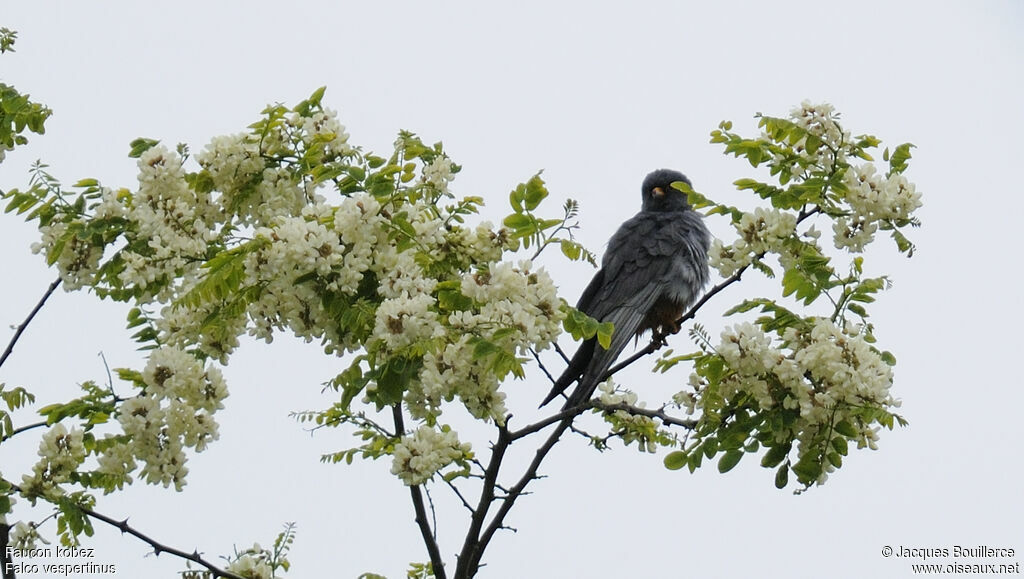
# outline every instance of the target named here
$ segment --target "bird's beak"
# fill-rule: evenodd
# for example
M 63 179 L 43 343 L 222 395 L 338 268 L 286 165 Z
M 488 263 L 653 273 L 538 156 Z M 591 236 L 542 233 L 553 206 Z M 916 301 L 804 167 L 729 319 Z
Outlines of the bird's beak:
M 661 187 L 655 187 L 652 191 L 653 196 L 657 198 L 663 197 L 665 194 L 665 190 Z

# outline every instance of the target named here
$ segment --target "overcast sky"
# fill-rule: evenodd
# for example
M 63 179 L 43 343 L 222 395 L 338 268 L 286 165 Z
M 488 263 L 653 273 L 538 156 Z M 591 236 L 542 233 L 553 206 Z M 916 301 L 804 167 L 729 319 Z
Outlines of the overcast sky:
M 196 152 L 214 135 L 243 131 L 269 102 L 296 103 L 322 84 L 355 144 L 386 153 L 400 128 L 440 141 L 464 169 L 452 186 L 458 195 L 483 195 L 489 219 L 505 214 L 509 189 L 542 169 L 556 201 L 572 196 L 582 202 L 580 241 L 599 252 L 617 225 L 639 208 L 639 183 L 649 170 L 666 166 L 684 171 L 699 190 L 722 202 L 750 204 L 730 183 L 749 174 L 749 164 L 723 156 L 707 135 L 722 119 L 733 119 L 739 132 L 756 135 L 753 113 L 784 115 L 803 99 L 832 102 L 855 133 L 872 132 L 888 144 L 916 143 L 909 176 L 923 193 L 922 228 L 909 232 L 919 251 L 908 261 L 883 241 L 867 256 L 870 271 L 889 273 L 896 283 L 871 309 L 881 346 L 898 356 L 894 389 L 911 427 L 882 433 L 879 451 L 855 451 L 826 485 L 799 496 L 773 488 L 773 474 L 749 456 L 733 471 L 668 472 L 657 457 L 620 448 L 598 455 L 578 437 L 560 442 L 536 483 L 506 521 L 520 532 L 500 534 L 489 549 L 480 577 L 910 577 L 910 560 L 881 557 L 882 547 L 1012 546 L 1017 558 L 985 562 L 1024 562 L 1024 503 L 1021 499 L 1021 407 L 1020 142 L 1024 129 L 1024 5 L 1018 1 L 938 2 L 519 2 L 501 6 L 480 2 L 73 2 L 0 0 L 0 25 L 19 31 L 16 53 L 0 57 L 0 79 L 54 108 L 47 132 L 0 165 L 0 189 L 24 185 L 30 161 L 41 158 L 64 183 L 95 176 L 108 185 L 134 187 L 136 163 L 127 157 L 129 141 L 140 136 L 190 144 Z M 215 557 L 258 541 L 268 544 L 287 520 L 299 525 L 289 577 L 354 577 L 368 570 L 400 579 L 408 561 L 426 561 L 404 487 L 389 473 L 390 461 L 345 466 L 319 465 L 318 455 L 354 444 L 341 430 L 308 434 L 287 412 L 327 406 L 319 386 L 340 368 L 316 348 L 282 338 L 270 346 L 246 342 L 225 372 L 231 389 L 216 445 L 190 460 L 189 484 L 183 493 L 141 486 L 99 500 L 98 509 L 174 546 Z M 115 367 L 143 365 L 123 327 L 125 309 L 85 293 L 56 294 L 24 337 L 0 380 L 37 390 L 42 405 L 72 397 L 78 381 L 106 379 L 99 352 Z M 55 274 L 27 249 L 38 234 L 13 216 L 3 216 L 2 327 L 20 323 Z M 116 563 L 120 577 L 170 577 L 185 564 L 167 556 L 145 557 L 146 545 L 97 524 L 96 561 Z M 465 527 L 464 511 L 437 488 L 442 548 L 452 562 Z M 17 477 L 34 463 L 37 440 L 25 435 L 23 446 L 5 444 L 0 460 L 3 476 Z M 634 389 L 668 393 L 689 371 L 651 377 L 642 362 L 629 375 Z M 573 302 L 593 271 L 583 263 L 551 272 L 566 298 Z M 721 312 L 745 296 L 742 285 L 710 303 L 701 322 L 718 333 Z M 511 385 L 510 406 L 529 408 L 548 388 L 536 380 Z M 724 221 L 708 220 L 714 233 L 728 234 Z M 671 342 L 680 351 L 692 346 L 682 334 Z M 486 455 L 486 438 L 475 438 L 474 450 Z M 41 517 L 21 502 L 18 516 Z

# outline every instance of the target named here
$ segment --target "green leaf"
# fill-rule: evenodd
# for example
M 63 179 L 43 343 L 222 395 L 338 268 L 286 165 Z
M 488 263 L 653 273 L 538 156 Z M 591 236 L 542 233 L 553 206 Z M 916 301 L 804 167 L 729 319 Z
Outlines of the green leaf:
M 596 333 L 598 341 L 602 348 L 608 349 L 610 346 L 612 335 L 614 330 L 614 326 L 612 322 L 602 322 L 598 324 Z
M 844 436 L 852 438 L 858 436 L 858 431 L 849 421 L 843 420 L 834 425 L 833 428 L 834 431 Z
M 717 467 L 720 473 L 725 473 L 729 471 L 737 465 L 745 453 L 741 450 L 736 449 L 734 450 L 730 450 L 725 452 L 719 461 Z
M 811 457 L 806 457 L 791 467 L 793 471 L 797 475 L 800 482 L 808 485 L 814 483 L 818 479 L 822 472 L 822 465 Z
M 846 438 L 842 436 L 837 436 L 832 439 L 831 445 L 834 450 L 841 455 L 846 456 L 848 453 L 848 443 Z
M 786 464 L 782 464 L 777 471 L 775 476 L 774 483 L 776 488 L 781 489 L 786 487 L 788 483 L 789 473 L 789 466 L 788 461 Z
M 539 173 L 526 182 L 523 198 L 526 210 L 531 211 L 537 208 L 543 199 L 547 197 L 549 193 L 543 181 L 540 177 Z
M 582 254 L 582 249 L 579 244 L 570 240 L 564 239 L 560 241 L 560 247 L 563 254 L 569 259 L 573 261 L 578 261 Z
M 678 450 L 670 453 L 664 458 L 664 464 L 667 469 L 672 470 L 679 470 L 688 464 L 688 457 L 685 452 Z
M 422 366 L 422 358 L 413 359 L 402 356 L 395 356 L 388 360 L 380 367 L 375 372 L 377 387 L 373 395 L 373 400 L 382 406 L 386 406 L 400 403 L 410 381 L 419 371 Z
M 791 443 L 788 443 L 770 447 L 762 458 L 761 463 L 762 467 L 770 468 L 774 467 L 783 462 L 786 458 L 791 448 Z
M 508 215 L 503 221 L 504 225 L 518 232 L 526 228 L 534 223 L 534 220 L 528 215 L 520 213 Z
M 138 158 L 149 149 L 158 144 L 161 141 L 152 139 L 144 138 L 141 137 L 134 140 L 129 144 L 131 148 L 129 154 L 129 158 Z
M 889 174 L 899 174 L 904 172 L 908 167 L 908 162 L 911 158 L 911 154 L 910 149 L 916 146 L 910 143 L 905 143 L 896 147 L 889 159 L 890 169 Z

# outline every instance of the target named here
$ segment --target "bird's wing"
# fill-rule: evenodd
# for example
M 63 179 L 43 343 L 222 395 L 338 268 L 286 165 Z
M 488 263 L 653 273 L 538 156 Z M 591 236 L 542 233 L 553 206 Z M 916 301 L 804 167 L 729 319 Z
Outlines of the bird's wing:
M 672 214 L 641 213 L 624 224 L 611 239 L 603 263 L 601 283 L 581 310 L 602 322 L 611 322 L 614 326 L 611 342 L 607 349 L 596 346 L 576 390 L 570 396 L 565 407 L 573 406 L 590 397 L 603 376 L 641 326 L 643 320 L 670 283 L 674 267 L 674 255 L 679 249 L 677 233 L 671 225 Z

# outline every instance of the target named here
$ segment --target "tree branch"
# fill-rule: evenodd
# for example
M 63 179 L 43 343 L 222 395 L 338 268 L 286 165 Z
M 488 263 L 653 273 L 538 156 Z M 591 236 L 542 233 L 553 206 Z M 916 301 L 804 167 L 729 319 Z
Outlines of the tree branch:
M 467 500 L 455 484 L 451 481 L 445 479 L 445 482 L 458 498 L 471 514 L 475 512 L 471 504 Z
M 0 358 L 0 368 L 3 365 L 11 354 L 17 342 L 25 330 L 53 293 L 61 282 L 59 277 L 49 285 L 47 290 L 31 311 L 27 317 L 17 328 L 14 334 Z
M 497 477 L 505 452 L 512 441 L 507 427 L 498 425 L 498 437 L 491 450 L 491 457 L 486 468 L 478 505 L 474 510 L 462 549 L 459 555 L 454 579 L 468 579 L 474 576 L 479 566 L 482 554 L 486 547 L 486 542 L 481 540 L 481 534 L 488 511 L 495 499 L 494 491 L 497 484 Z M 516 499 L 512 498 L 503 502 L 502 508 L 509 506 Z
M 421 489 L 419 485 L 410 485 L 409 487 L 415 513 L 415 519 L 430 558 L 435 579 L 447 579 L 443 561 L 436 538 L 435 531 L 431 529 L 427 516 Z M 392 406 L 393 415 L 396 433 L 401 436 L 405 431 L 401 402 Z
M 34 423 L 19 427 L 13 430 L 7 435 L 3 437 L 0 437 L 0 443 L 4 442 L 12 438 L 16 435 L 23 432 L 33 429 L 47 426 L 48 423 L 45 420 L 40 422 Z
M 196 551 L 190 554 L 178 549 L 163 544 L 129 525 L 127 519 L 119 521 L 91 509 L 75 505 L 78 510 L 89 517 L 106 523 L 118 529 L 124 534 L 129 534 L 149 545 L 157 556 L 165 552 L 175 556 L 195 563 L 204 567 L 218 577 L 224 577 L 228 579 L 245 579 L 245 578 L 229 571 L 220 568 L 206 560 Z M 23 493 L 21 487 L 4 479 L 0 479 L 18 493 Z M 4 531 L 1 538 L 5 545 L 8 538 L 7 531 L 9 527 L 2 525 L 0 531 Z M 6 571 L 8 560 L 5 547 L 2 557 Z M 3 578 L 9 579 L 5 570 Z M 13 573 L 9 576 L 13 579 Z
M 670 426 L 678 426 L 685 429 L 692 430 L 697 426 L 698 421 L 691 419 L 680 419 L 672 416 L 666 413 L 663 408 L 656 410 L 647 409 L 634 406 L 623 403 L 611 404 L 604 404 L 596 400 L 590 404 L 595 408 L 605 411 L 612 412 L 621 410 L 633 415 L 639 415 L 659 420 L 664 424 Z
M 564 409 L 544 419 L 532 424 L 526 426 L 519 430 L 509 433 L 510 440 L 514 441 L 539 431 L 552 424 L 559 422 L 568 417 L 580 414 L 585 408 L 574 407 L 572 408 Z
M 3 579 L 15 579 L 14 567 L 12 557 L 9 548 L 9 540 L 10 526 L 4 522 L 0 522 L 0 565 L 3 565 L 0 569 L 0 576 Z
M 90 517 L 104 522 L 119 529 L 124 534 L 129 534 L 143 541 L 153 548 L 155 554 L 158 555 L 164 552 L 193 562 L 206 568 L 216 576 L 231 579 L 245 579 L 244 577 L 220 568 L 207 561 L 196 551 L 190 554 L 175 548 L 164 545 L 128 525 L 127 519 L 118 521 L 90 509 L 79 507 L 82 512 Z
M 515 485 L 510 488 L 506 497 L 498 509 L 487 528 L 479 538 L 471 560 L 467 562 L 467 568 L 470 572 L 463 577 L 469 578 L 473 576 L 479 566 L 480 558 L 490 541 L 498 530 L 505 527 L 503 522 L 505 517 L 511 509 L 518 497 L 520 497 L 528 484 L 537 477 L 537 472 L 544 459 L 574 420 L 587 406 L 578 406 L 575 411 L 562 419 L 548 437 L 542 446 L 538 448 L 533 459 L 522 476 Z M 460 570 L 464 565 L 460 558 L 459 564 Z M 463 575 L 456 578 L 462 579 Z

